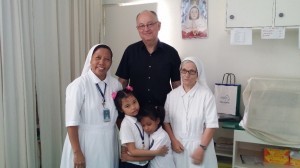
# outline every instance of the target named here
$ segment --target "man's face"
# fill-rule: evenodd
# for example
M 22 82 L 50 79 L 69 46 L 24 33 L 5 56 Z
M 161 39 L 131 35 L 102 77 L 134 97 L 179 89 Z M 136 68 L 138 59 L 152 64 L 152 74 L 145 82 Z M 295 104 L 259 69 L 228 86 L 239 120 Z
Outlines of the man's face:
M 156 41 L 158 37 L 158 33 L 160 29 L 160 23 L 155 16 L 151 12 L 147 11 L 148 12 L 142 12 L 138 17 L 136 23 L 137 21 L 137 29 L 142 40 L 146 42 L 149 41 Z

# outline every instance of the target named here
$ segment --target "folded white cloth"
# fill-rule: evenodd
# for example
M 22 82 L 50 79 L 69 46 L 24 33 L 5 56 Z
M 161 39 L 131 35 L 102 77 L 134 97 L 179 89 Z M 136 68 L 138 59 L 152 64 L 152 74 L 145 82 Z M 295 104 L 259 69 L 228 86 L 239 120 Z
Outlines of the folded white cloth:
M 300 144 L 300 128 L 299 130 L 300 122 L 300 79 L 285 79 L 267 78 L 263 78 L 253 77 L 248 80 L 248 83 L 243 93 L 243 99 L 245 107 L 244 115 L 240 125 L 245 128 L 246 131 L 260 139 L 275 144 Z

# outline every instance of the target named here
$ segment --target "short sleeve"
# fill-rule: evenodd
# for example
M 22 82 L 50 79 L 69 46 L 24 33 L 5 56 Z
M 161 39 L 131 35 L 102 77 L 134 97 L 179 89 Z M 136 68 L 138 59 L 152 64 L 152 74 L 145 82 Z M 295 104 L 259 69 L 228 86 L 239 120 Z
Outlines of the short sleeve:
M 178 81 L 180 80 L 180 74 L 179 67 L 180 69 L 181 60 L 177 51 L 176 52 L 175 48 L 172 56 L 173 58 L 171 64 L 172 68 L 171 73 L 171 82 Z
M 121 126 L 120 131 L 120 137 L 121 143 L 122 145 L 128 143 L 135 142 L 133 133 L 131 127 L 130 122 L 128 122 L 124 119 Z
M 205 106 L 205 119 L 206 127 L 209 128 L 217 128 L 219 127 L 218 122 L 217 112 L 216 107 L 215 98 L 211 92 L 210 92 L 206 95 Z
M 165 145 L 168 145 L 167 139 L 166 135 L 167 136 L 169 135 L 165 133 L 166 134 L 162 134 L 158 137 L 154 139 L 156 140 L 153 140 L 153 147 L 152 145 L 151 150 L 157 150 L 161 147 Z M 151 141 L 150 139 L 150 143 L 152 143 Z
M 75 126 L 79 125 L 81 119 L 80 112 L 82 106 L 84 101 L 84 87 L 82 87 L 80 81 L 78 80 L 76 80 L 73 82 L 67 87 L 66 91 L 66 95 L 65 114 L 65 118 L 66 126 Z
M 115 75 L 121 78 L 128 80 L 130 75 L 129 72 L 130 72 L 129 67 L 130 69 L 129 62 L 129 56 L 128 47 L 124 52 L 124 53 L 121 60 Z
M 166 123 L 170 123 L 170 118 L 169 107 L 169 103 L 170 99 L 169 101 L 170 97 L 168 93 L 167 98 L 165 102 L 164 109 L 165 107 L 165 117 L 164 122 Z

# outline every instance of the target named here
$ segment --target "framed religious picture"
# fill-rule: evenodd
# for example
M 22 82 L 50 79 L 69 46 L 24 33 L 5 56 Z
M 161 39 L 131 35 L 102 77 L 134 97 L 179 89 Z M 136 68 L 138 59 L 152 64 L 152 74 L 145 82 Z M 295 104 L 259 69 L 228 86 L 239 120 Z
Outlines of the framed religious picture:
M 207 38 L 208 36 L 208 27 L 207 4 L 207 0 L 182 0 L 181 9 L 181 19 L 182 33 L 182 37 L 183 39 L 202 38 Z

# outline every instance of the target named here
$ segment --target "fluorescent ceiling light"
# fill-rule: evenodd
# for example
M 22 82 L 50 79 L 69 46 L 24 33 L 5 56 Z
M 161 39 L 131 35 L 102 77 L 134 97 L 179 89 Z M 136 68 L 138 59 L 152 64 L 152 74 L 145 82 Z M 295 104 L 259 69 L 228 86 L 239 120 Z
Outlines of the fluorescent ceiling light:
M 124 6 L 137 5 L 151 3 L 157 3 L 157 0 L 130 0 L 132 1 L 128 0 L 130 1 L 123 3 L 119 3 L 119 6 Z

